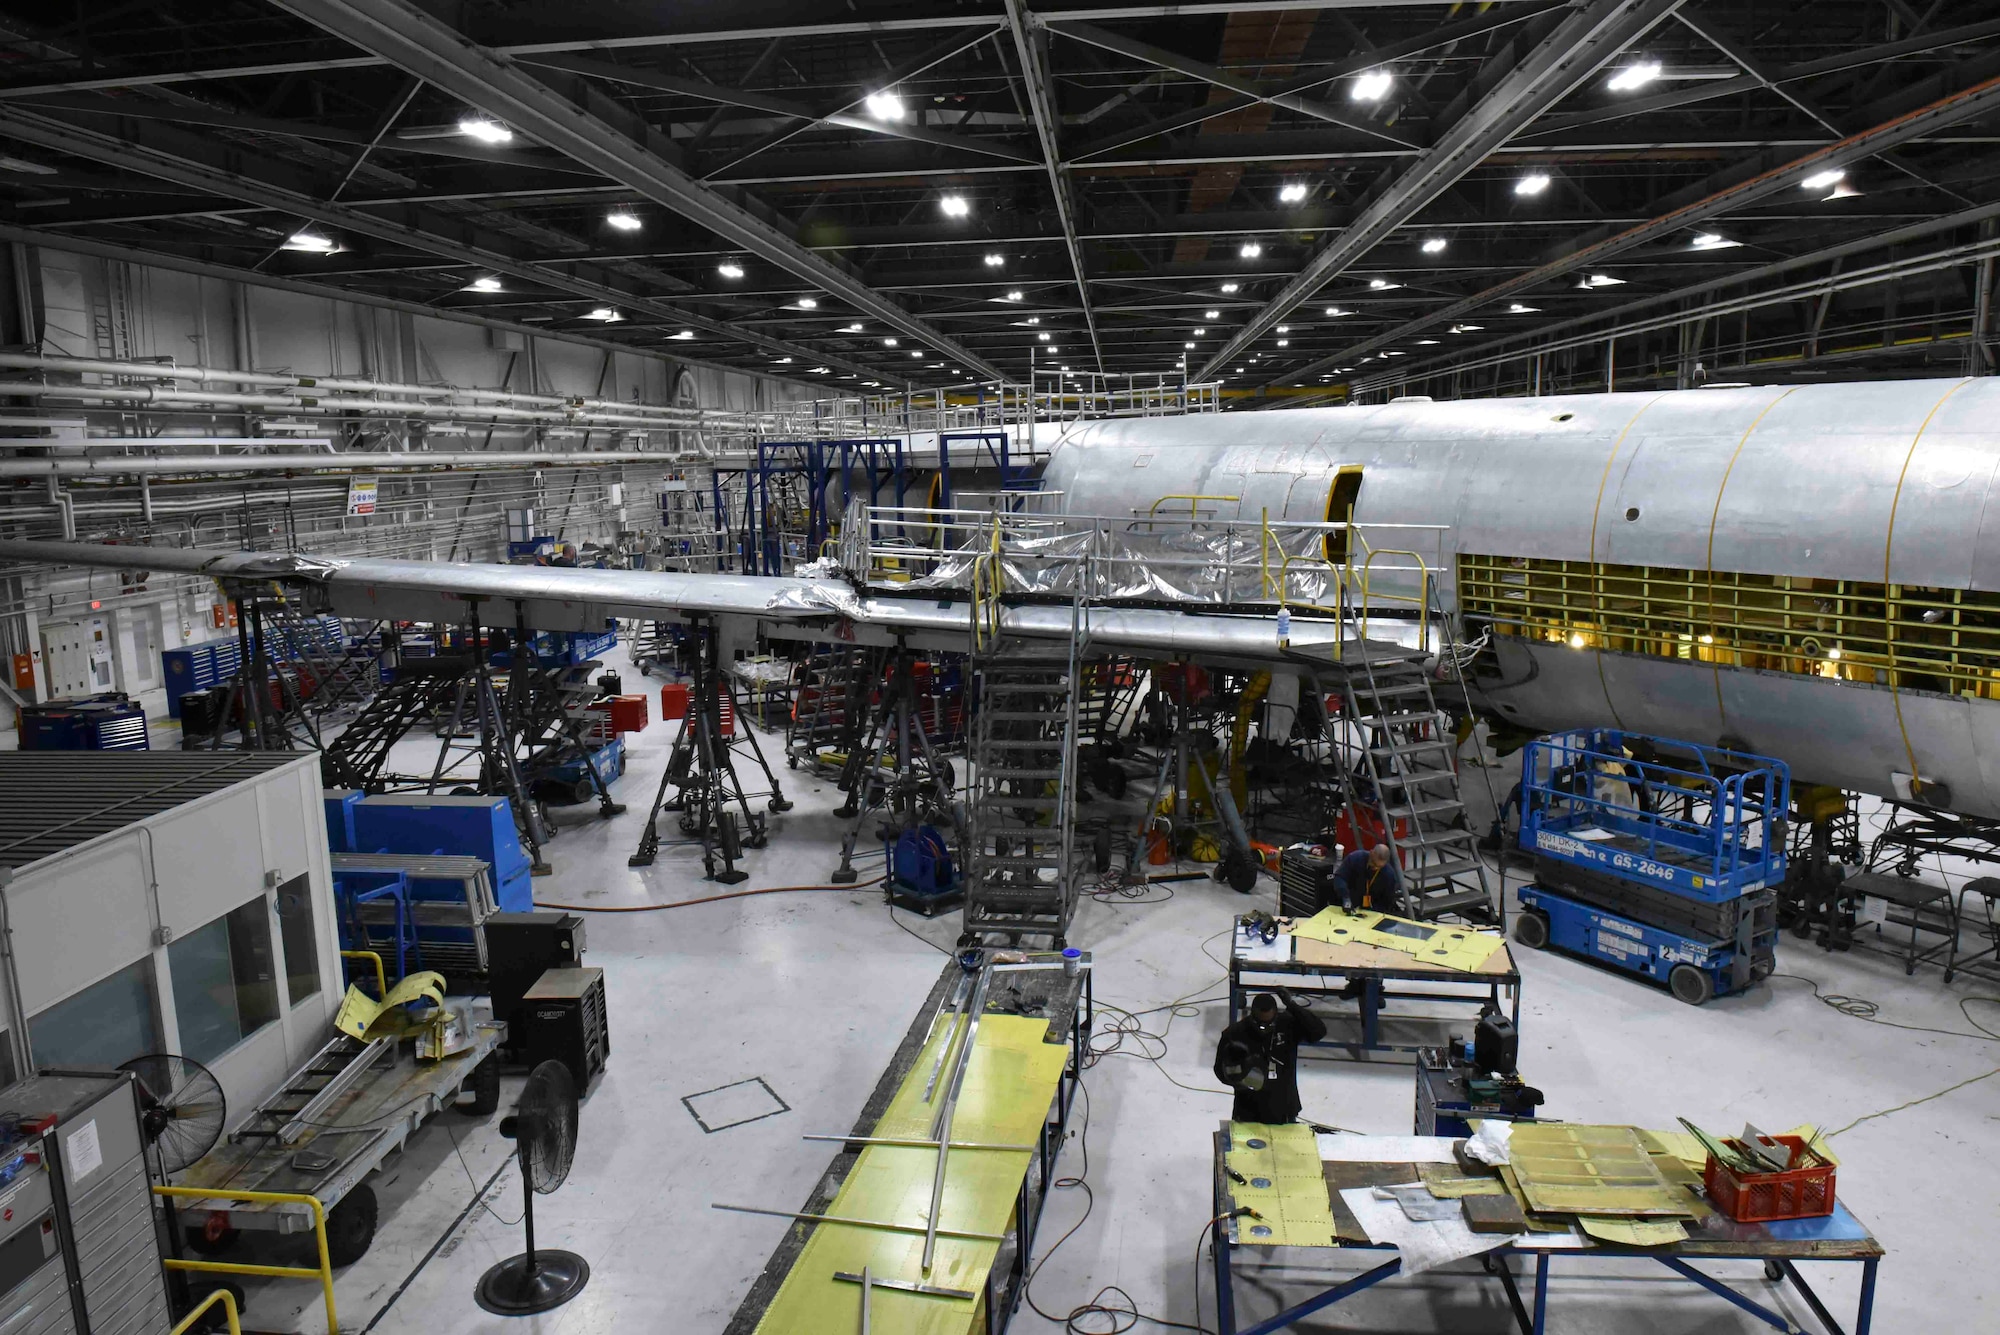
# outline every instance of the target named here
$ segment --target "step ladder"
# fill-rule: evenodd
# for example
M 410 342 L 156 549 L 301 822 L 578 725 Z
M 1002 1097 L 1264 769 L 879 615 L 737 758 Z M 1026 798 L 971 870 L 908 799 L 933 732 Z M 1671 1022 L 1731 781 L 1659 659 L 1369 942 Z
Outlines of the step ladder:
M 858 731 L 865 717 L 868 683 L 881 680 L 880 653 L 850 646 L 815 644 L 804 665 L 787 731 L 786 752 L 789 765 L 816 773 L 839 769 L 858 743 Z
M 386 1037 L 365 1043 L 345 1035 L 336 1036 L 286 1079 L 282 1086 L 257 1107 L 230 1136 L 233 1143 L 249 1140 L 275 1141 L 279 1145 L 292 1145 L 317 1123 L 326 1121 L 335 1103 L 386 1059 L 393 1062 L 398 1040 Z
M 1401 652 L 1362 649 L 1347 665 L 1347 687 L 1343 694 L 1343 716 L 1358 747 L 1362 763 L 1355 770 L 1368 786 L 1350 784 L 1349 820 L 1359 832 L 1371 808 L 1380 816 L 1385 840 L 1402 871 L 1409 916 L 1427 919 L 1454 916 L 1467 920 L 1494 921 L 1498 911 L 1461 796 L 1455 759 L 1456 743 L 1448 716 L 1438 709 L 1422 660 Z
M 1046 937 L 1057 950 L 1065 945 L 1079 890 L 1073 855 L 1079 707 L 1075 689 L 1081 648 L 1074 636 L 1066 652 L 1032 648 L 1010 639 L 989 640 L 971 661 L 978 704 L 974 712 L 963 944 L 975 944 L 1002 933 L 1017 944 L 1023 937 Z

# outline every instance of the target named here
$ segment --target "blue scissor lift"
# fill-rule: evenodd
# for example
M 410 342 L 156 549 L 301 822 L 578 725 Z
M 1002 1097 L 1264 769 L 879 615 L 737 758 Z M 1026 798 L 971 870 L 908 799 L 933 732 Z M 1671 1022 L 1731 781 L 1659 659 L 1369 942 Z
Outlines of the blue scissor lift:
M 1606 728 L 1556 733 L 1528 744 L 1522 757 L 1520 846 L 1535 859 L 1535 882 L 1521 890 L 1515 936 L 1529 947 L 1553 946 L 1668 986 L 1679 999 L 1696 1005 L 1746 988 L 1770 974 L 1775 964 L 1776 890 L 1785 876 L 1789 770 L 1782 760 Z

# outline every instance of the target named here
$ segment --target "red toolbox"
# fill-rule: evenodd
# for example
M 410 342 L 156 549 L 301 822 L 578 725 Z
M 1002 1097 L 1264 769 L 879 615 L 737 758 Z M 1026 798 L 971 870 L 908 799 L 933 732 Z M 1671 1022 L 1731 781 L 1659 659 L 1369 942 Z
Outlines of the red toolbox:
M 611 731 L 615 735 L 644 730 L 648 725 L 648 698 L 642 694 L 607 696 L 588 705 L 591 711 L 607 715 Z
M 677 720 L 685 718 L 688 711 L 690 696 L 690 687 L 685 683 L 669 683 L 661 685 L 660 692 L 662 716 L 663 720 Z

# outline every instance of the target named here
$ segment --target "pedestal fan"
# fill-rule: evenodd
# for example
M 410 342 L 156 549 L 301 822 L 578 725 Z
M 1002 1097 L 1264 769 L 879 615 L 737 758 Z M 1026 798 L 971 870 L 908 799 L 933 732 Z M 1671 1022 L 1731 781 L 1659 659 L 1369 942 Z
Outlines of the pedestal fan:
M 533 1212 L 535 1196 L 554 1192 L 567 1177 L 576 1143 L 578 1112 L 577 1094 L 568 1068 L 559 1061 L 543 1061 L 531 1073 L 511 1115 L 501 1120 L 500 1133 L 515 1140 L 524 1189 L 525 1252 L 489 1267 L 477 1285 L 474 1297 L 482 1309 L 499 1315 L 520 1315 L 548 1311 L 565 1303 L 582 1291 L 590 1276 L 589 1264 L 579 1254 L 560 1250 L 536 1249 Z

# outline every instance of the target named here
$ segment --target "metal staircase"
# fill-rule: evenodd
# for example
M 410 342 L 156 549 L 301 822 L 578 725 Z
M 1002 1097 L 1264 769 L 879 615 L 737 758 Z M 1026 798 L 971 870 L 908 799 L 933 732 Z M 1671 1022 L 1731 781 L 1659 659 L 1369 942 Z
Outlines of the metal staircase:
M 1349 659 L 1342 714 L 1357 741 L 1361 761 L 1355 776 L 1366 781 L 1350 786 L 1349 815 L 1357 830 L 1364 828 L 1369 807 L 1380 813 L 1384 839 L 1402 869 L 1409 916 L 1428 919 L 1449 915 L 1486 920 L 1495 914 L 1495 903 L 1462 800 L 1455 760 L 1455 741 L 1447 716 L 1438 709 L 1421 657 L 1362 647 Z
M 1032 649 L 1006 639 L 990 638 L 972 660 L 978 702 L 973 737 L 963 943 L 976 945 L 989 934 L 1003 933 L 1016 942 L 1025 936 L 1048 937 L 1053 948 L 1064 946 L 1079 890 L 1073 855 L 1079 731 L 1079 666 L 1083 652 L 1080 635 L 1073 635 L 1066 652 Z

